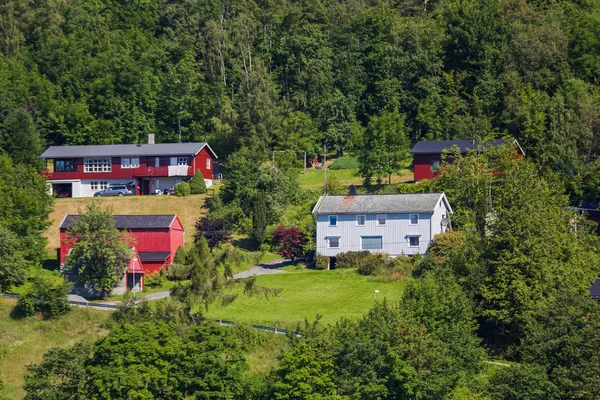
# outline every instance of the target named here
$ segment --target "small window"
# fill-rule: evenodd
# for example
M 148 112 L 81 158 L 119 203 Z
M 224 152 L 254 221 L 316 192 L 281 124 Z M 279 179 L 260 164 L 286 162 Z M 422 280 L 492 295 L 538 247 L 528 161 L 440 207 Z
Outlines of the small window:
M 100 181 L 99 184 L 99 188 L 102 190 L 106 189 L 108 185 L 107 181 Z
M 98 182 L 96 181 L 92 181 L 91 184 L 91 190 L 97 190 L 98 188 Z
M 418 225 L 419 218 L 418 214 L 410 214 L 409 217 L 409 224 L 412 225 Z
M 409 247 L 419 247 L 419 236 L 410 236 L 409 239 Z
M 330 215 L 329 218 L 329 226 L 337 226 L 337 216 L 335 215 Z
M 130 168 L 131 164 L 131 162 L 130 158 L 121 157 L 121 168 Z
M 356 217 L 357 221 L 357 225 L 359 226 L 363 226 L 365 225 L 366 217 L 365 215 L 357 215 Z
M 365 236 L 361 237 L 362 244 L 361 245 L 362 250 L 381 250 L 382 248 L 382 236 Z
M 329 237 L 327 238 L 328 242 L 328 248 L 339 248 L 339 241 L 340 237 Z
M 377 224 L 380 226 L 382 226 L 386 224 L 386 214 L 378 214 L 377 217 Z
M 160 159 L 159 157 L 155 157 L 155 167 L 160 167 Z
M 211 167 L 211 160 L 212 159 L 208 158 L 206 160 L 206 169 L 208 169 L 208 171 Z
M 180 166 L 186 166 L 188 165 L 188 161 L 187 157 L 178 157 L 177 161 L 177 165 Z
M 139 166 L 139 157 L 132 157 L 130 167 L 133 168 L 138 168 Z

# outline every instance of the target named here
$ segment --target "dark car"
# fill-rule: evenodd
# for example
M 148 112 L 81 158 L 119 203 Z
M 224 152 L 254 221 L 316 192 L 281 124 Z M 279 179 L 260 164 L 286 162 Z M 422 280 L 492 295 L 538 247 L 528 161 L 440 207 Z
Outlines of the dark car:
M 111 185 L 104 190 L 95 193 L 93 197 L 108 196 L 122 196 L 133 195 L 133 192 L 129 188 L 127 185 Z

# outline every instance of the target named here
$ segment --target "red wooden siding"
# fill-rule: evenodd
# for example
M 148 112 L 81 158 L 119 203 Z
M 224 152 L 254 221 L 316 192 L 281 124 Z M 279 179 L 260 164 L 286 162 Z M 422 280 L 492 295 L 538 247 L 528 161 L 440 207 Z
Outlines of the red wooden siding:
M 184 229 L 178 217 L 176 216 L 169 229 L 160 228 L 144 229 L 137 229 L 127 230 L 132 237 L 132 242 L 128 245 L 135 248 L 138 253 L 145 253 L 150 252 L 154 253 L 161 252 L 170 253 L 164 261 L 160 261 L 154 260 L 142 262 L 146 274 L 150 274 L 161 269 L 172 262 L 176 252 L 179 247 L 184 245 Z M 61 228 L 60 233 L 60 263 L 64 264 L 71 248 L 73 244 L 73 240 L 69 240 L 67 231 Z
M 194 159 L 192 167 L 194 171 L 193 174 L 195 174 L 195 169 L 199 169 L 205 179 L 213 179 L 213 166 L 214 160 L 205 146 L 196 156 Z M 210 168 L 206 168 L 206 160 L 210 158 Z
M 441 154 L 415 154 L 413 160 L 414 180 L 417 181 L 434 178 L 436 174 L 432 171 L 432 167 L 435 161 L 441 163 Z

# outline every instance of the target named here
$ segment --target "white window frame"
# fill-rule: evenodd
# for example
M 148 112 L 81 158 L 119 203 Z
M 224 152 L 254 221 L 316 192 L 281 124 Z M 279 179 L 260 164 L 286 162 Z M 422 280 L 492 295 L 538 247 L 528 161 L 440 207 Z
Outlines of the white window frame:
M 419 214 L 409 214 L 409 225 L 418 225 L 419 221 Z M 412 221 L 413 217 L 416 217 L 416 221 L 414 224 Z
M 105 190 L 108 186 L 108 182 L 106 181 L 101 181 L 100 180 L 99 185 L 100 190 Z
M 188 157 L 178 157 L 177 160 L 177 165 L 180 166 L 188 166 Z
M 123 169 L 138 168 L 139 166 L 139 157 L 121 157 L 121 168 Z
M 329 215 L 328 218 L 328 222 L 330 227 L 337 227 L 338 225 L 338 216 L 336 215 Z M 335 224 L 331 224 L 331 219 L 332 217 L 335 218 Z
M 155 157 L 155 167 L 160 167 L 160 159 L 159 157 Z
M 366 215 L 356 215 L 356 226 L 366 226 Z M 362 224 L 359 221 L 360 216 L 363 219 Z
M 332 248 L 336 249 L 340 248 L 340 241 L 341 237 L 339 236 L 329 236 L 325 239 L 327 239 L 327 248 Z M 337 246 L 332 246 L 331 243 L 331 239 L 337 239 Z
M 93 190 L 98 190 L 98 181 L 91 181 L 90 184 L 90 189 Z
M 84 173 L 99 172 L 112 172 L 112 160 L 109 156 L 108 158 L 84 158 Z
M 377 226 L 386 226 L 387 222 L 387 214 L 377 214 Z M 384 221 L 383 225 L 380 220 L 380 217 L 383 217 Z
M 420 236 L 418 235 L 409 235 L 408 238 L 408 247 L 412 248 L 416 248 L 420 247 Z M 418 244 L 416 245 L 411 245 L 411 240 L 412 238 L 416 238 L 418 242 Z
M 211 166 L 211 160 L 212 159 L 208 158 L 206 160 L 206 169 L 209 170 L 210 170 Z

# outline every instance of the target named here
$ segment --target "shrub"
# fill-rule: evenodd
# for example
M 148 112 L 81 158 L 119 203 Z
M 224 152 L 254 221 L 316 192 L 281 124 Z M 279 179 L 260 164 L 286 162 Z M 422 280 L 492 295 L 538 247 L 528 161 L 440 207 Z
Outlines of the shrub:
M 202 174 L 200 170 L 198 169 L 197 168 L 194 177 L 189 181 L 190 193 L 193 194 L 202 194 L 206 193 L 207 190 L 206 183 Z
M 180 281 L 189 279 L 190 275 L 190 266 L 183 264 L 170 264 L 167 269 L 166 276 L 168 280 L 175 281 Z
M 164 283 L 166 279 L 164 269 L 159 270 L 149 275 L 146 275 L 144 279 L 145 286 L 154 287 L 161 287 Z
M 371 255 L 370 251 L 363 250 L 365 251 L 352 251 L 343 253 L 339 253 L 336 257 L 336 269 L 358 268 L 359 264 L 362 259 Z
M 277 249 L 278 254 L 293 261 L 304 256 L 304 247 L 308 241 L 306 235 L 299 228 L 295 227 L 287 228 L 280 226 L 275 229 L 272 234 L 273 238 L 273 244 Z
M 316 269 L 321 270 L 325 270 L 329 269 L 330 259 L 329 257 L 325 256 L 315 253 L 314 261 L 314 265 Z
M 371 254 L 360 259 L 359 259 L 357 272 L 362 275 L 370 275 L 374 273 L 378 268 L 384 267 L 388 258 L 387 254 L 379 253 Z
M 173 264 L 185 264 L 187 255 L 184 246 L 179 246 L 177 250 L 173 260 Z
M 196 224 L 195 244 L 203 237 L 206 239 L 211 252 L 212 252 L 214 248 L 226 243 L 231 239 L 231 232 L 229 226 L 226 221 L 212 218 L 200 218 Z
M 31 316 L 37 313 L 41 313 L 45 319 L 49 319 L 56 318 L 69 312 L 71 307 L 67 299 L 67 295 L 71 286 L 62 280 L 57 280 L 44 277 L 37 277 L 32 279 L 32 286 L 19 296 L 17 307 L 17 312 L 24 316 Z
M 332 170 L 353 169 L 359 169 L 359 162 L 357 157 L 351 156 L 343 156 L 334 160 L 332 164 L 327 168 Z
M 181 197 L 189 196 L 191 191 L 190 189 L 190 185 L 186 182 L 179 182 L 181 183 L 177 183 L 174 187 L 174 191 L 176 196 Z

